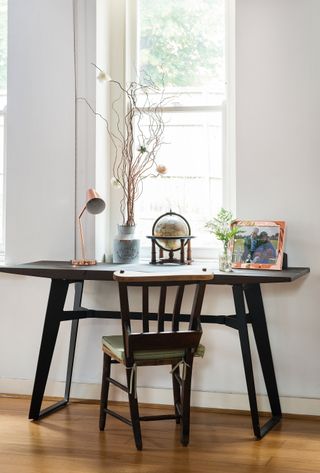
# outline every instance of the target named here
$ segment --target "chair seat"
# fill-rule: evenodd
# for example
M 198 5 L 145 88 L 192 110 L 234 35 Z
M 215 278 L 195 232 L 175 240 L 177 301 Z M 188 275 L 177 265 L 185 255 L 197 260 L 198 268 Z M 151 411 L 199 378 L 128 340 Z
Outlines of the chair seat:
M 182 358 L 184 355 L 184 349 L 178 349 L 174 350 L 154 350 L 134 351 L 134 359 L 137 361 L 149 360 L 166 359 Z M 108 336 L 103 336 L 102 339 L 103 346 L 110 352 L 114 354 L 116 358 L 120 360 L 125 361 L 125 356 L 123 339 L 122 335 L 112 335 Z M 194 356 L 203 357 L 205 352 L 205 345 L 199 344 Z

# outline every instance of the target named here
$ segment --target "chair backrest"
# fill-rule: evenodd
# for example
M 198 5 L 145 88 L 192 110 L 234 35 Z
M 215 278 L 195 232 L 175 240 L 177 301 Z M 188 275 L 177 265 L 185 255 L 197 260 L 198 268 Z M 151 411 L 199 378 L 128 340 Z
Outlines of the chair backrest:
M 120 307 L 126 359 L 131 363 L 134 357 L 132 352 L 147 350 L 164 350 L 187 349 L 196 350 L 201 337 L 201 331 L 200 316 L 206 283 L 214 277 L 212 272 L 204 270 L 200 271 L 192 270 L 163 273 L 145 273 L 121 270 L 114 273 L 113 277 L 119 284 Z M 128 290 L 129 286 L 139 286 L 142 290 L 142 296 L 141 311 L 136 312 L 130 311 Z M 186 285 L 196 285 L 192 304 L 188 313 L 181 316 L 181 308 L 184 294 L 184 290 Z M 149 312 L 150 287 L 160 287 L 157 313 Z M 167 289 L 170 285 L 176 287 L 176 293 L 172 310 L 166 312 Z M 142 320 L 142 330 L 138 333 L 131 333 L 131 322 L 134 318 Z M 180 330 L 180 318 L 188 322 L 188 330 Z M 157 324 L 157 331 L 150 332 L 150 320 L 155 320 Z M 171 321 L 170 330 L 165 330 L 165 321 Z

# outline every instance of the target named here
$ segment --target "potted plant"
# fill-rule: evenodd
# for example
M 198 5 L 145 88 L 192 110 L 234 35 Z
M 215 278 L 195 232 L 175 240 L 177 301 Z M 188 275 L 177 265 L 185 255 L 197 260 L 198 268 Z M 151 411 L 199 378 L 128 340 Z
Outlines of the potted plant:
M 219 255 L 219 269 L 222 271 L 231 271 L 231 267 L 232 259 L 231 250 L 230 246 L 234 236 L 242 232 L 237 226 L 232 225 L 233 218 L 231 212 L 223 208 L 221 208 L 216 217 L 206 223 L 205 228 L 207 228 L 210 233 L 214 234 L 217 239 L 223 243 L 223 253 Z

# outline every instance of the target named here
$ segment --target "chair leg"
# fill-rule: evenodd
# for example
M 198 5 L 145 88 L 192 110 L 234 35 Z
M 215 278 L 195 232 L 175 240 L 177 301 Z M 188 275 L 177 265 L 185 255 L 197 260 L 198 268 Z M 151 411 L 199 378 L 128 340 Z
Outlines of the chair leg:
M 180 385 L 175 375 L 175 372 L 172 372 L 172 377 L 173 393 L 174 401 L 175 415 L 177 416 L 176 420 L 176 424 L 180 424 L 180 412 L 178 408 L 181 404 L 180 387 Z M 175 366 L 174 363 L 173 365 L 172 363 L 172 370 Z M 179 368 L 175 368 L 178 369 L 179 371 Z
M 190 420 L 190 409 L 191 387 L 192 371 L 193 359 L 187 361 L 186 372 L 185 378 L 182 382 L 182 422 L 180 434 L 180 441 L 183 446 L 187 446 L 189 442 Z
M 108 378 L 110 377 L 111 365 L 111 357 L 104 353 L 103 362 L 103 367 L 102 382 L 101 389 L 100 412 L 99 427 L 100 431 L 104 431 L 106 420 L 106 410 L 108 402 L 109 384 Z
M 142 450 L 142 440 L 140 422 L 138 403 L 134 387 L 135 387 L 136 383 L 136 372 L 131 369 L 127 368 L 126 372 L 127 376 L 128 396 L 130 413 L 135 443 L 137 450 Z M 130 392 L 130 388 L 132 388 L 132 392 Z M 131 380 L 131 375 L 133 377 Z

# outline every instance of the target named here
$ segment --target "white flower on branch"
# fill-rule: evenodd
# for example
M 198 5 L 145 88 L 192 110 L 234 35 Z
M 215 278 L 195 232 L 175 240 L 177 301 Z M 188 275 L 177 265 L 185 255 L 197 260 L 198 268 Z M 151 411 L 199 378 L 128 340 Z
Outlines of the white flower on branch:
M 96 64 L 92 63 L 91 63 L 99 72 L 97 76 L 97 80 L 100 82 L 108 82 L 112 81 L 112 79 L 110 75 L 102 69 L 97 66 Z

